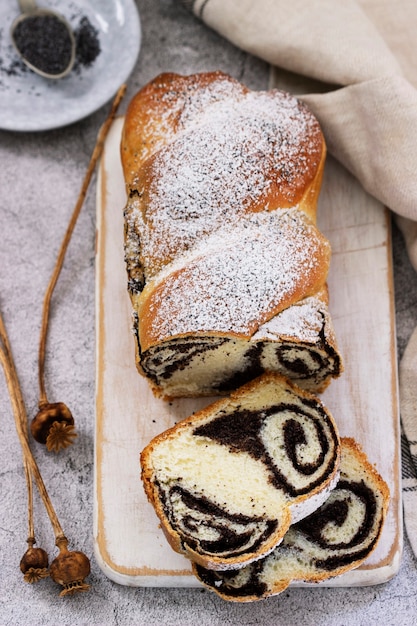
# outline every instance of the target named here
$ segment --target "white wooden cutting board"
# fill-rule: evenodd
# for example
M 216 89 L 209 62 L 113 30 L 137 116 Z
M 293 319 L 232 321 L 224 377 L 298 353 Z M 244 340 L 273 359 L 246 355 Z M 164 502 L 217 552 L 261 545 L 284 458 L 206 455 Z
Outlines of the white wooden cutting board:
M 115 120 L 107 140 L 99 172 L 97 203 L 97 246 L 96 273 L 97 339 L 94 532 L 96 557 L 101 568 L 111 580 L 131 586 L 199 586 L 192 575 L 187 560 L 172 551 L 159 528 L 155 514 L 145 497 L 140 479 L 139 453 L 151 438 L 195 410 L 207 404 L 209 400 L 180 400 L 169 403 L 154 398 L 146 381 L 136 372 L 130 306 L 126 288 L 126 275 L 123 256 L 123 209 L 126 197 L 119 155 L 120 137 L 123 119 Z M 392 269 L 389 215 L 382 206 L 363 191 L 355 180 L 330 157 L 327 162 L 319 209 L 319 225 L 332 244 L 333 253 L 329 281 L 331 311 L 346 372 L 326 390 L 322 397 L 338 423 L 341 435 L 355 437 L 389 485 L 391 492 L 391 504 L 382 537 L 376 551 L 362 567 L 325 584 L 329 586 L 369 585 L 385 582 L 398 571 L 402 546 L 402 532 L 400 470 L 400 443 Z

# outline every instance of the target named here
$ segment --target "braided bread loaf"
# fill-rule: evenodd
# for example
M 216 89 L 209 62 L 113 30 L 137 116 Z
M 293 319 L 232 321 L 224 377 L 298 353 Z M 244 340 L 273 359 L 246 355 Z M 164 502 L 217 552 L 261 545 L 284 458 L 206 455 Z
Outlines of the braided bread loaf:
M 337 481 L 340 456 L 340 442 L 333 418 L 317 397 L 300 389 L 279 374 L 270 373 L 250 382 L 226 398 L 218 401 L 154 438 L 143 450 L 141 456 L 142 478 L 146 493 L 158 516 L 167 538 L 173 549 L 205 567 L 220 570 L 241 567 L 267 554 L 278 545 L 291 524 L 309 514 L 322 504 Z
M 340 480 L 324 504 L 313 513 L 290 528 L 279 546 L 265 558 L 238 570 L 223 572 L 210 571 L 198 565 L 193 565 L 194 573 L 203 584 L 226 600 L 245 602 L 257 600 L 282 593 L 293 580 L 315 583 L 324 581 L 358 567 L 374 550 L 380 537 L 389 502 L 389 489 L 353 438 L 342 438 L 341 443 Z
M 331 246 L 316 226 L 316 208 L 326 153 L 324 140 L 317 120 L 301 102 L 283 91 L 253 92 L 220 71 L 189 76 L 163 74 L 144 87 L 131 101 L 125 119 L 121 145 L 121 157 L 128 195 L 125 211 L 125 253 L 129 291 L 133 307 L 138 370 L 148 377 L 156 394 L 168 397 L 224 394 L 267 370 L 281 372 L 308 390 L 320 391 L 343 370 L 328 310 L 327 278 Z

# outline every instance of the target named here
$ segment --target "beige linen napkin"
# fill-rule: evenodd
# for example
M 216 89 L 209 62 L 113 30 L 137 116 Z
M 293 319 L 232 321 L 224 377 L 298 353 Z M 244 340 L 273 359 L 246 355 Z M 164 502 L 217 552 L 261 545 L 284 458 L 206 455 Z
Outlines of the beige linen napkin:
M 416 0 L 254 0 L 181 0 L 183 4 L 210 27 L 239 47 L 278 67 L 322 82 L 327 88 L 325 92 L 300 95 L 318 117 L 325 134 L 329 152 L 345 166 L 361 183 L 364 189 L 393 211 L 404 237 L 411 261 L 417 270 L 417 42 L 415 35 L 417 20 L 417 4 Z M 415 390 L 417 379 L 417 328 L 408 346 L 400 368 L 400 399 L 405 448 L 403 459 L 403 487 L 405 518 L 408 535 L 417 556 L 417 394 Z

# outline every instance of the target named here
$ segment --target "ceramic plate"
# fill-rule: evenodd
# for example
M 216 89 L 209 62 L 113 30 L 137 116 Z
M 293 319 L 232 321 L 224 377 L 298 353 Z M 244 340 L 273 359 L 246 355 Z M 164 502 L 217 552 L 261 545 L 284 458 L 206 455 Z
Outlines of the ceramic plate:
M 19 13 L 17 1 L 0 2 L 0 128 L 7 130 L 24 131 L 41 131 L 61 127 L 82 119 L 102 106 L 114 96 L 121 84 L 127 80 L 137 60 L 141 41 L 141 27 L 135 0 L 39 0 L 38 7 L 55 9 L 69 21 L 80 43 L 74 68 L 68 76 L 60 80 L 46 79 L 29 70 L 18 57 L 11 43 L 10 26 Z

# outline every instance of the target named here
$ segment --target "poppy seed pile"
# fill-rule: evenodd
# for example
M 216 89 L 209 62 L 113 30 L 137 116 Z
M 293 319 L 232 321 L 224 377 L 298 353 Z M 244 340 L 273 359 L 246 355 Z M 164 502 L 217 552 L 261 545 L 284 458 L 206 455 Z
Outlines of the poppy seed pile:
M 38 31 L 42 25 L 44 51 L 42 55 L 42 66 L 39 57 L 40 51 L 36 49 L 33 41 L 35 37 L 33 33 L 29 36 L 29 40 L 25 43 L 21 41 L 24 50 L 19 46 L 24 55 L 32 64 L 48 73 L 60 73 L 59 69 L 67 67 L 66 54 L 70 52 L 70 40 L 67 34 L 57 45 L 57 40 L 62 33 L 58 28 L 66 28 L 57 18 L 52 17 L 47 23 L 37 25 Z M 71 73 L 80 74 L 83 69 L 91 67 L 99 55 L 101 50 L 98 30 L 93 26 L 87 16 L 81 16 L 75 24 L 70 19 L 76 44 L 74 66 Z M 31 71 L 18 56 L 12 45 L 9 33 L 0 27 L 0 88 L 2 84 L 2 76 L 15 77 L 23 76 Z M 22 40 L 25 34 L 23 30 L 18 36 Z M 11 42 L 7 45 L 7 38 Z
M 24 59 L 33 67 L 47 74 L 55 76 L 64 72 L 70 64 L 72 52 L 72 41 L 66 24 L 56 16 L 47 13 L 30 15 L 18 23 L 14 32 L 14 43 Z

